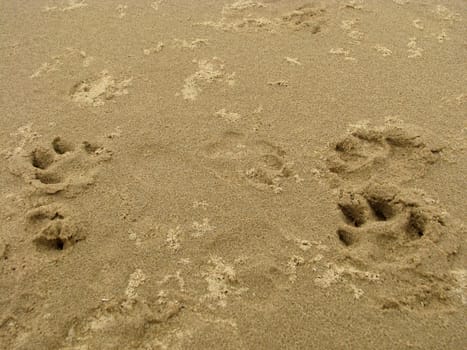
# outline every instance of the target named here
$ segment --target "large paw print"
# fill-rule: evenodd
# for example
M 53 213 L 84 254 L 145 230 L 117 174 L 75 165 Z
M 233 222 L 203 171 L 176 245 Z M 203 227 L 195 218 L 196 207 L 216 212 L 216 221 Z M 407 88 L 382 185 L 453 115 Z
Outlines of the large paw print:
M 436 253 L 427 250 L 436 249 L 438 254 L 443 252 L 444 258 L 455 249 L 455 239 L 450 235 L 446 215 L 447 214 L 434 205 L 427 204 L 428 199 L 414 193 L 405 194 L 395 185 L 371 183 L 361 191 L 342 191 L 338 205 L 345 223 L 339 226 L 337 233 L 338 239 L 360 259 L 367 263 L 373 264 L 398 263 L 407 263 L 416 256 L 419 258 L 425 254 L 432 256 Z
M 405 193 L 394 185 L 382 185 L 373 183 L 359 191 L 348 191 L 341 193 L 338 205 L 345 223 L 340 225 L 337 231 L 337 236 L 343 246 L 342 254 L 345 260 L 352 263 L 355 268 L 366 268 L 383 276 L 382 280 L 392 280 L 391 289 L 384 283 L 375 290 L 383 302 L 382 308 L 397 307 L 403 305 L 420 306 L 435 302 L 445 304 L 454 293 L 458 283 L 449 275 L 453 267 L 453 259 L 458 250 L 460 229 L 447 215 L 434 204 L 427 204 L 430 199 L 422 197 L 422 193 Z
M 347 224 L 341 226 L 338 230 L 339 239 L 347 246 L 357 244 L 361 241 L 368 240 L 378 242 L 379 240 L 390 239 L 397 241 L 405 241 L 419 239 L 425 235 L 427 230 L 428 217 L 422 215 L 421 207 L 411 206 L 398 197 L 399 190 L 396 186 L 390 185 L 376 185 L 372 184 L 362 191 L 346 191 L 342 192 L 339 199 L 338 206 Z
M 39 190 L 49 194 L 53 194 L 73 188 L 81 190 L 93 183 L 96 172 L 96 166 L 99 162 L 110 159 L 110 153 L 102 147 L 86 142 L 76 145 L 59 137 L 55 137 L 49 145 L 43 146 L 38 146 L 31 151 L 24 150 L 19 156 L 12 159 L 11 167 L 13 172 L 23 177 L 29 183 Z
M 38 207 L 29 211 L 27 215 L 27 230 L 33 233 L 33 241 L 39 249 L 51 251 L 67 249 L 72 246 L 77 242 L 85 239 L 86 235 L 83 223 L 77 222 L 70 217 L 67 210 L 63 206 L 52 204 Z
M 401 124 L 393 125 L 389 124 L 383 127 L 373 127 L 361 126 L 357 127 L 342 139 L 335 144 L 333 152 L 328 159 L 328 167 L 331 172 L 346 180 L 357 181 L 368 180 L 376 176 L 380 179 L 386 177 L 392 181 L 408 179 L 412 178 L 416 175 L 423 175 L 425 168 L 439 159 L 442 148 L 439 144 L 431 145 L 432 137 L 422 137 L 420 132 L 411 127 Z

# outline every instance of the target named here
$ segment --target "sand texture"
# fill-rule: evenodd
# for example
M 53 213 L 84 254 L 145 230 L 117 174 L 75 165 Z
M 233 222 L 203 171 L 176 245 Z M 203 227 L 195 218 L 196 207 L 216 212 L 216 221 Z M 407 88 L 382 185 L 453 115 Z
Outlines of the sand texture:
M 463 0 L 131 0 L 1 0 L 0 15 L 0 349 L 24 350 L 343 349 L 464 349 L 467 344 L 467 179 L 467 2 Z

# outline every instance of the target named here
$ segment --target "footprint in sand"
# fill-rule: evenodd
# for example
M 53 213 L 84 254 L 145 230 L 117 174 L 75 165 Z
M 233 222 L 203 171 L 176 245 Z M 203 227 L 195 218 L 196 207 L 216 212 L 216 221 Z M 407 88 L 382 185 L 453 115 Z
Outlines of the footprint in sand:
M 32 209 L 27 214 L 27 230 L 33 234 L 33 241 L 39 250 L 46 251 L 60 251 L 69 248 L 78 242 L 85 239 L 86 235 L 84 224 L 76 221 L 69 215 L 69 209 L 62 205 L 56 204 L 49 204 Z
M 20 149 L 9 158 L 10 170 L 13 174 L 21 177 L 36 189 L 47 194 L 53 194 L 65 191 L 69 194 L 73 194 L 73 191 L 82 192 L 84 188 L 94 183 L 94 178 L 97 172 L 97 166 L 98 164 L 111 158 L 111 153 L 107 150 L 100 146 L 86 142 L 77 145 L 61 137 L 55 137 L 49 144 L 43 145 L 37 145 L 37 142 Z
M 346 223 L 338 229 L 338 236 L 341 242 L 347 246 L 357 245 L 361 242 L 374 240 L 373 244 L 381 246 L 386 243 L 398 245 L 424 238 L 436 242 L 443 236 L 441 231 L 446 224 L 443 218 L 446 214 L 427 203 L 429 199 L 413 195 L 404 197 L 401 189 L 394 185 L 371 183 L 361 191 L 341 191 L 338 206 Z M 388 252 L 394 252 L 394 249 L 384 249 L 380 257 L 382 259 L 390 259 Z
M 343 246 L 345 258 L 356 266 L 361 266 L 378 272 L 386 281 L 390 280 L 397 281 L 397 287 L 390 292 L 382 290 L 381 295 L 385 301 L 382 307 L 398 307 L 406 305 L 427 305 L 435 302 L 447 304 L 457 287 L 454 277 L 448 274 L 453 270 L 452 258 L 458 252 L 460 227 L 451 220 L 446 212 L 439 208 L 436 202 L 430 199 L 421 191 L 405 191 L 392 184 L 371 183 L 360 190 L 342 191 L 338 203 L 344 222 L 337 230 L 337 236 Z M 388 304 L 389 299 L 393 303 Z
M 222 164 L 231 163 L 230 169 L 235 173 L 238 173 L 252 185 L 260 189 L 271 189 L 275 192 L 280 192 L 282 189 L 281 185 L 288 179 L 293 177 L 292 163 L 285 160 L 286 152 L 281 148 L 268 141 L 255 138 L 251 138 L 241 132 L 229 131 L 224 133 L 218 141 L 211 142 L 204 147 L 201 152 L 204 157 L 214 160 L 219 164 L 219 171 L 225 170 Z
M 361 182 L 375 177 L 379 179 L 387 178 L 394 182 L 412 179 L 415 175 L 422 176 L 430 165 L 436 163 L 440 158 L 444 147 L 443 142 L 432 135 L 424 136 L 422 132 L 413 126 L 389 122 L 384 127 L 372 127 L 364 125 L 355 126 L 346 136 L 334 144 L 333 152 L 327 159 L 329 170 L 340 178 L 345 180 Z
M 457 252 L 463 227 L 441 209 L 436 201 L 430 198 L 421 190 L 399 188 L 401 183 L 424 175 L 429 166 L 440 159 L 442 148 L 423 132 L 407 125 L 390 123 L 380 128 L 358 125 L 345 137 L 334 146 L 334 155 L 328 159 L 329 170 L 342 180 L 338 205 L 343 221 L 338 227 L 336 237 L 341 242 L 344 261 L 356 268 L 364 267 L 382 276 L 380 287 L 375 287 L 376 298 L 381 301 L 382 308 L 396 308 L 404 306 L 426 306 L 430 304 L 449 305 L 454 299 L 458 285 L 451 272 L 453 268 L 453 258 Z

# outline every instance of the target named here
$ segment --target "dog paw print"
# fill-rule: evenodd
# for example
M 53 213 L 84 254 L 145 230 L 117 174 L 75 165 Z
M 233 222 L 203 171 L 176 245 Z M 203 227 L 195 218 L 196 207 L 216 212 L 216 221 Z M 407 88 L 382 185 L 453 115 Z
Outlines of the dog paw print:
M 440 232 L 438 226 L 443 226 L 444 222 L 441 216 L 436 215 L 425 207 L 414 201 L 402 199 L 399 195 L 400 191 L 396 185 L 377 185 L 373 184 L 360 191 L 343 191 L 340 196 L 338 206 L 346 223 L 339 228 L 337 232 L 340 240 L 344 245 L 349 246 L 357 245 L 361 242 L 371 242 L 378 245 L 391 244 L 396 245 L 415 240 L 428 236 L 433 240 L 439 239 Z
M 79 223 L 70 218 L 66 209 L 59 205 L 51 204 L 38 207 L 31 210 L 27 213 L 27 229 L 34 233 L 33 240 L 38 249 L 50 251 L 67 249 L 85 238 L 86 236 L 82 223 Z
M 358 126 L 335 144 L 332 153 L 328 159 L 328 168 L 331 172 L 346 180 L 357 181 L 368 180 L 376 176 L 380 177 L 385 176 L 391 177 L 392 181 L 399 179 L 412 178 L 417 175 L 423 175 L 424 171 L 427 166 L 436 162 L 439 158 L 443 148 L 440 144 L 433 144 L 434 137 L 423 137 L 421 132 L 411 127 L 401 124 L 394 125 L 388 124 L 382 127 Z
M 111 153 L 102 147 L 86 142 L 76 145 L 60 137 L 55 137 L 49 145 L 45 146 L 39 146 L 32 150 L 26 158 L 29 160 L 26 166 L 17 164 L 19 169 L 25 179 L 36 188 L 48 194 L 54 194 L 69 189 L 70 187 L 83 188 L 94 183 L 94 179 L 96 172 L 96 167 L 99 162 L 110 159 Z
M 292 164 L 285 159 L 286 153 L 282 148 L 268 141 L 254 138 L 250 138 L 241 133 L 231 131 L 223 134 L 223 137 L 219 141 L 213 142 L 204 147 L 202 151 L 204 156 L 218 162 L 224 169 L 229 168 L 229 163 L 234 173 L 240 173 L 242 178 L 247 179 L 249 183 L 261 189 L 266 189 L 271 188 L 275 191 L 280 191 L 282 182 L 293 175 Z
M 258 156 L 250 163 L 253 166 L 245 171 L 245 175 L 252 184 L 260 187 L 272 188 L 275 192 L 279 192 L 282 190 L 281 185 L 284 180 L 292 176 L 293 174 L 290 164 L 286 163 L 283 157 L 283 152 L 273 152 L 271 153 L 262 154 Z
M 337 236 L 343 247 L 342 254 L 345 260 L 353 264 L 355 268 L 365 267 L 382 275 L 384 280 L 398 281 L 389 290 L 384 281 L 375 291 L 380 297 L 389 295 L 401 306 L 418 306 L 433 303 L 443 305 L 449 302 L 449 291 L 456 288 L 456 281 L 447 273 L 453 269 L 453 263 L 458 251 L 461 234 L 461 227 L 431 200 L 416 192 L 404 192 L 395 185 L 372 183 L 360 191 L 342 191 L 338 204 L 344 223 L 337 228 Z
M 451 233 L 456 230 L 450 226 L 447 214 L 429 200 L 421 195 L 413 192 L 405 193 L 396 185 L 372 183 L 359 191 L 343 191 L 340 196 L 338 206 L 345 222 L 338 227 L 337 236 L 341 243 L 362 260 L 372 264 L 400 262 L 412 260 L 424 259 L 424 254 L 433 258 L 435 252 L 444 254 L 445 258 L 456 249 L 456 239 Z

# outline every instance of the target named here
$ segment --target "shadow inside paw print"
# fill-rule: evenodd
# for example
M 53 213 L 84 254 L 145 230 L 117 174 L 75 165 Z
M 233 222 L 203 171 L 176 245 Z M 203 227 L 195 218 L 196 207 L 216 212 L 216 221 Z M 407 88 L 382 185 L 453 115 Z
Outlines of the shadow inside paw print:
M 393 185 L 384 185 L 372 184 L 361 191 L 350 191 L 342 192 L 339 201 L 338 206 L 347 224 L 340 226 L 337 232 L 340 241 L 347 246 L 357 245 L 361 242 L 370 242 L 378 246 L 387 245 L 397 246 L 425 237 L 434 242 L 438 241 L 446 224 L 440 211 L 414 198 L 402 198 L 400 189 Z
M 101 161 L 110 159 L 110 153 L 100 146 L 85 142 L 76 146 L 72 143 L 59 137 L 55 137 L 47 147 L 39 146 L 32 150 L 29 155 L 29 167 L 22 167 L 21 171 L 24 178 L 36 188 L 48 194 L 53 194 L 70 188 L 70 186 L 81 188 L 89 185 L 94 182 L 95 167 Z
M 63 250 L 69 248 L 79 241 L 85 239 L 85 234 L 82 223 L 78 223 L 69 217 L 67 211 L 62 206 L 56 205 L 46 205 L 30 210 L 27 214 L 27 228 L 34 233 L 33 241 L 39 249 L 51 251 L 58 250 Z

